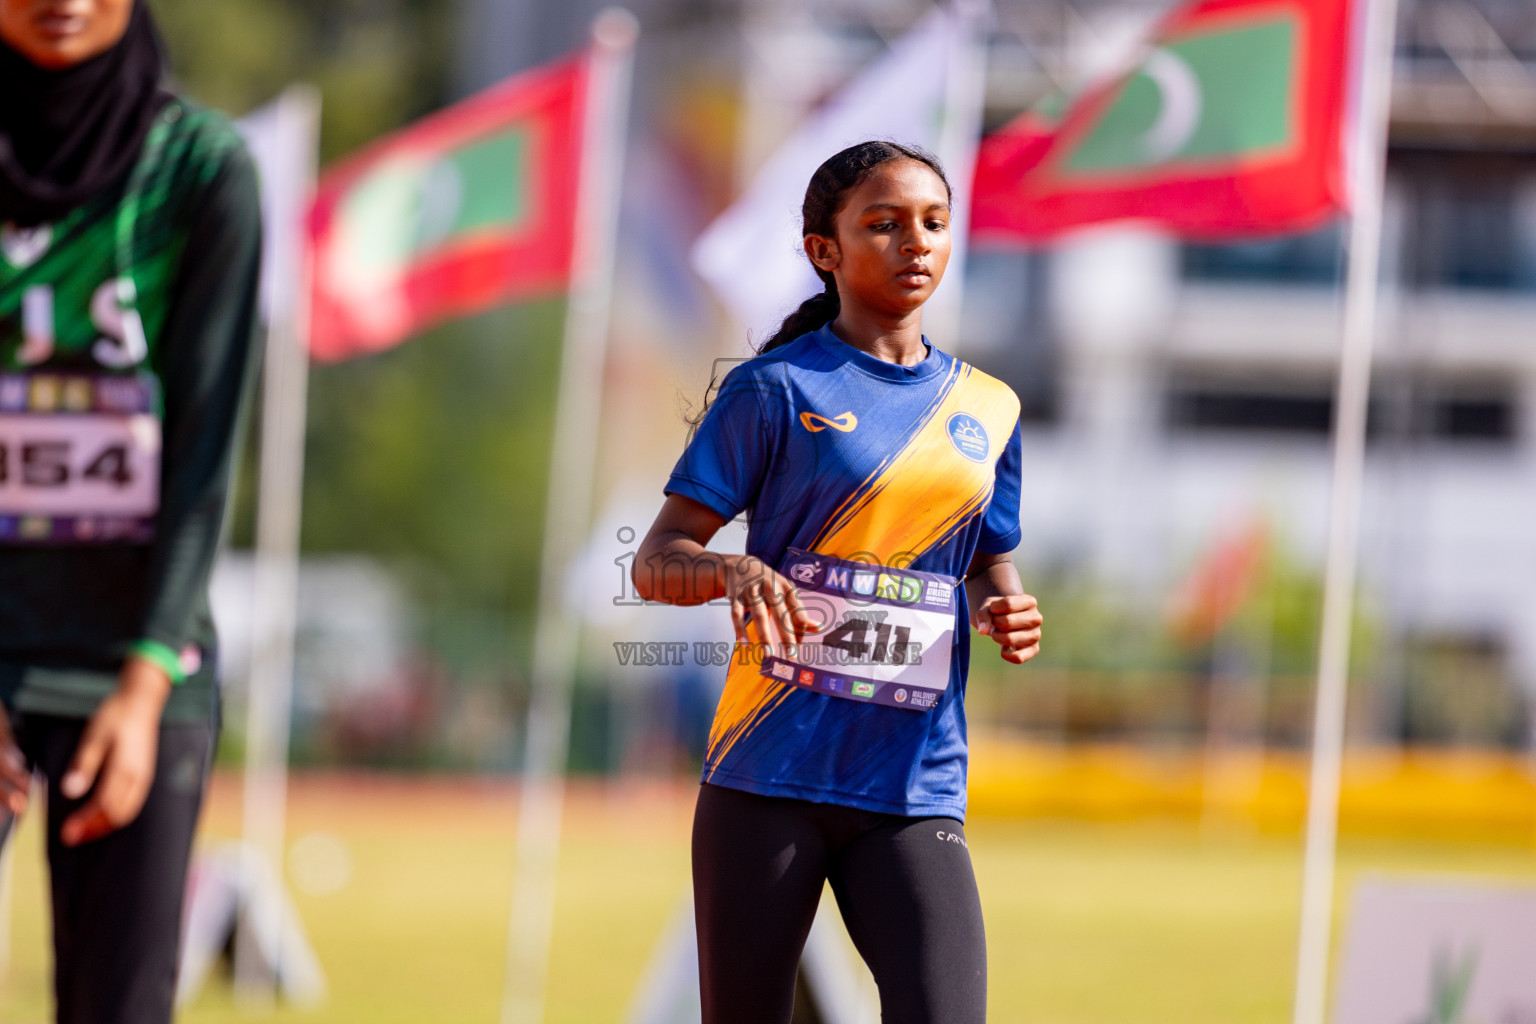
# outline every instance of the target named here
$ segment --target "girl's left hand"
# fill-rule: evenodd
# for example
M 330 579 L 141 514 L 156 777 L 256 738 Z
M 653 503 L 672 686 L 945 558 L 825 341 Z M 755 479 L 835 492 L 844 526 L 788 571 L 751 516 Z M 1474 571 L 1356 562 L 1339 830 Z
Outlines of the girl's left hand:
M 60 839 L 68 847 L 96 839 L 132 822 L 141 810 L 155 775 L 161 713 L 170 689 L 170 681 L 159 667 L 147 660 L 131 657 L 124 664 L 117 689 L 103 701 L 87 725 L 72 760 L 59 786 L 65 799 L 80 799 L 90 792 L 90 798 L 65 819 L 61 826 Z
M 1020 665 L 1038 655 L 1042 631 L 1043 618 L 1034 597 L 1026 594 L 990 596 L 978 606 L 973 615 L 973 624 L 979 633 L 992 637 L 1002 648 L 1001 656 L 1005 661 Z

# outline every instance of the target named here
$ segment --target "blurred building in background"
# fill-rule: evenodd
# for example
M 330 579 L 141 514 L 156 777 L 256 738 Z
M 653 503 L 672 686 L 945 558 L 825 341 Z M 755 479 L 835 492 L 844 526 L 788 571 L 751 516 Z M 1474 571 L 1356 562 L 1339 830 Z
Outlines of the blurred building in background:
M 1404 4 L 1400 25 L 1390 140 L 1383 321 L 1377 347 L 1362 554 L 1362 603 L 1375 626 L 1364 659 L 1371 698 L 1354 723 L 1362 733 L 1424 741 L 1521 742 L 1528 732 L 1523 711 L 1536 680 L 1536 472 L 1536 352 L 1536 8 L 1516 0 L 1420 0 Z M 1156 234 L 1120 229 L 1086 232 L 1043 254 L 976 253 L 968 286 L 967 353 L 1014 385 L 1036 416 L 1027 436 L 1024 566 L 1088 578 L 1151 614 L 1204 551 L 1252 519 L 1267 522 L 1283 555 L 1320 566 L 1325 538 L 1332 390 L 1339 343 L 1343 227 L 1333 225 L 1311 234 L 1240 245 L 1182 245 Z M 1034 4 L 1014 20 L 1003 4 L 998 20 L 1018 28 L 1007 48 L 1035 57 L 1041 70 L 1092 63 L 1089 51 L 1145 17 L 1147 5 Z M 1002 117 L 1020 106 L 1037 84 L 997 53 L 989 98 Z

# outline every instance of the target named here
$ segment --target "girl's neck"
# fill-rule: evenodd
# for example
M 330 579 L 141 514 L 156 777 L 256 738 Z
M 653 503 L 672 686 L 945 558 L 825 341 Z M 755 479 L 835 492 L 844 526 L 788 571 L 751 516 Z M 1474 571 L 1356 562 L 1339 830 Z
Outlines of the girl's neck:
M 863 315 L 845 308 L 829 326 L 835 336 L 848 345 L 880 360 L 903 366 L 913 366 L 923 361 L 928 355 L 922 336 L 921 313 L 918 309 L 897 319 L 886 319 Z

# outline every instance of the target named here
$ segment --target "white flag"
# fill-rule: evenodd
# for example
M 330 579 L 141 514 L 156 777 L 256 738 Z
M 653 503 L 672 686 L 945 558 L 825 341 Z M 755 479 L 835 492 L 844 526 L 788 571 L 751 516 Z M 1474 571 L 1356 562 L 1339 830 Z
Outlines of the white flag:
M 692 251 L 693 266 L 757 341 L 767 336 L 792 309 L 823 288 L 802 250 L 800 213 L 806 186 L 818 165 L 839 150 L 868 139 L 883 139 L 926 148 L 943 161 L 955 194 L 950 268 L 933 301 L 928 323 L 949 330 L 956 321 L 970 181 L 980 129 L 982 54 L 972 21 L 941 8 L 929 14 L 805 122 L 763 165 L 741 197 L 702 232 Z
M 271 102 L 235 122 L 257 167 L 260 183 L 264 240 L 261 273 L 262 311 L 268 323 L 285 322 L 294 315 L 300 295 L 304 248 L 306 244 L 304 219 L 315 176 L 318 124 L 318 95 L 312 87 L 293 85 Z

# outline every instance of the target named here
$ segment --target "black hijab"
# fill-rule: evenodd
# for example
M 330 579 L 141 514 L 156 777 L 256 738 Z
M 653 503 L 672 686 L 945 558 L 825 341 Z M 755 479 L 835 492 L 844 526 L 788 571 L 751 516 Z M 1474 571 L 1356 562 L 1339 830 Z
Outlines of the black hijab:
M 75 207 L 119 182 L 133 166 L 153 119 L 170 96 L 160 88 L 165 65 L 157 33 L 144 0 L 135 0 L 125 34 L 112 48 L 81 63 L 59 70 L 42 69 L 0 40 L 0 220 L 27 226 L 58 220 Z

